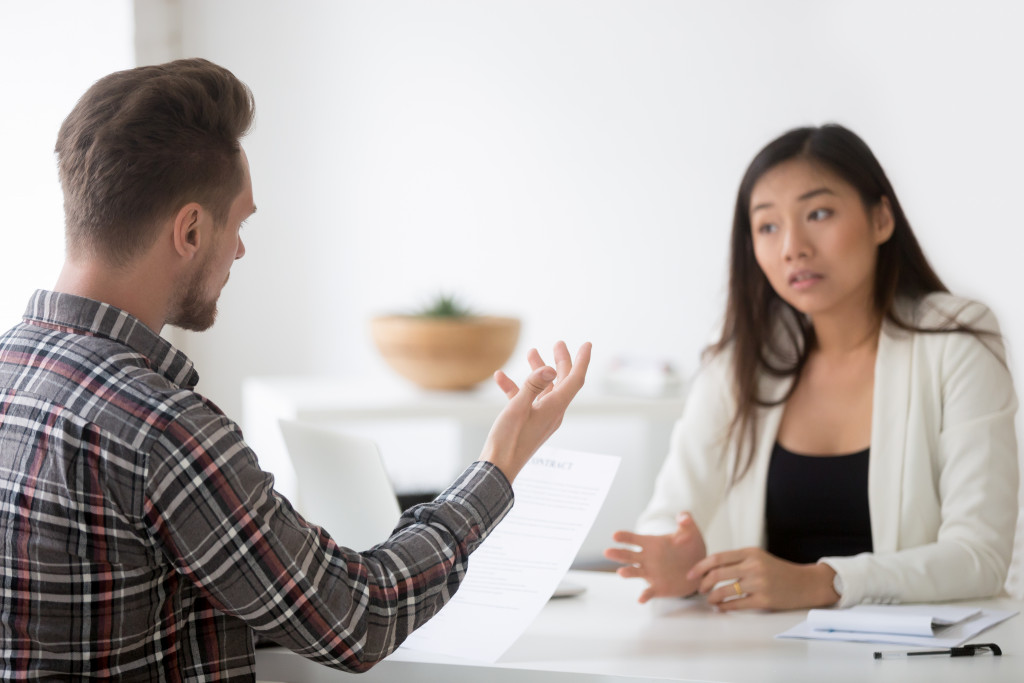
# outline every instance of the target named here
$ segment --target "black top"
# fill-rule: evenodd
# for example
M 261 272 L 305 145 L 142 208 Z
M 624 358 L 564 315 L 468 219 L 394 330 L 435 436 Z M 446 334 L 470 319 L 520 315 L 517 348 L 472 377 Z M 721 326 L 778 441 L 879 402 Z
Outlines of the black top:
M 848 455 L 828 456 L 811 456 L 792 453 L 776 443 L 772 453 L 767 480 L 766 513 L 767 551 L 776 556 L 796 563 L 813 563 L 825 556 L 846 556 L 873 551 L 868 498 L 868 473 L 869 449 Z

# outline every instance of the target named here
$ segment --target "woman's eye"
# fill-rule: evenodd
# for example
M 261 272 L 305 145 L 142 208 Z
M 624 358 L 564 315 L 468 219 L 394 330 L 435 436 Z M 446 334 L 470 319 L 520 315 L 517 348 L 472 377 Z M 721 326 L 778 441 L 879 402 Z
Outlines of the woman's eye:
M 808 217 L 809 220 L 818 221 L 826 219 L 832 215 L 832 211 L 828 209 L 821 208 L 811 211 Z
M 776 225 L 769 223 L 758 225 L 757 232 L 760 234 L 770 234 L 776 232 L 778 229 Z

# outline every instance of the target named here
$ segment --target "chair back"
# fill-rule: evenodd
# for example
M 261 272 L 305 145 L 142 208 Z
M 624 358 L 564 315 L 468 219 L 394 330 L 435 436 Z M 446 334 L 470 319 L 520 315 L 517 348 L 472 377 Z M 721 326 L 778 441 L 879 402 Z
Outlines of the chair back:
M 359 551 L 365 550 L 387 539 L 391 534 L 401 514 L 395 493 L 375 442 L 326 427 L 288 420 L 279 420 L 283 437 L 297 476 L 298 499 L 295 506 L 309 521 L 322 527 L 340 545 Z

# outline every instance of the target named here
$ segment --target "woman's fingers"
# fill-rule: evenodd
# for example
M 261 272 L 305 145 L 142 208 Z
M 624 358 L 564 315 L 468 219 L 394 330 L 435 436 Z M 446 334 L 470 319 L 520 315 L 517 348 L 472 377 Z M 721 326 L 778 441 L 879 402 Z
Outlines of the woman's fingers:
M 640 552 L 637 552 L 622 548 L 608 548 L 604 550 L 604 555 L 607 559 L 624 564 L 632 565 L 639 564 L 641 556 Z

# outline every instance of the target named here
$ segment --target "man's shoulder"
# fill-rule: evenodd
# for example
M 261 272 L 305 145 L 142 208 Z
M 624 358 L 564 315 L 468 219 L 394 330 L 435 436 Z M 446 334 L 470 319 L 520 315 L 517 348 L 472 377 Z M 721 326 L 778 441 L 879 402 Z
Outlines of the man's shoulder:
M 0 340 L 0 389 L 49 406 L 48 410 L 80 423 L 95 425 L 108 436 L 139 448 L 184 416 L 194 420 L 206 414 L 213 417 L 217 410 L 191 388 L 177 385 L 155 367 L 147 357 L 115 339 L 29 325 L 20 325 L 7 332 Z

